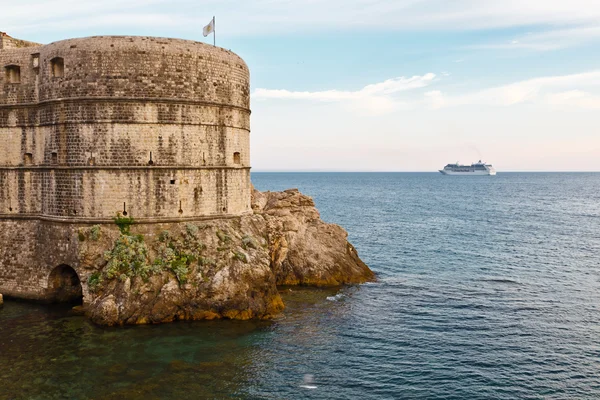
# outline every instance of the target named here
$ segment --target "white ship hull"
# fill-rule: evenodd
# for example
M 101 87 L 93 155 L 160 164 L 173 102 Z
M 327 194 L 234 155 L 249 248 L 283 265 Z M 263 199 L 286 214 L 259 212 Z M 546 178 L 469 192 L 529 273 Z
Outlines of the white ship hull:
M 472 176 L 485 176 L 496 175 L 496 171 L 492 169 L 488 170 L 482 171 L 459 171 L 443 170 L 439 170 L 442 174 L 447 175 L 451 175 Z

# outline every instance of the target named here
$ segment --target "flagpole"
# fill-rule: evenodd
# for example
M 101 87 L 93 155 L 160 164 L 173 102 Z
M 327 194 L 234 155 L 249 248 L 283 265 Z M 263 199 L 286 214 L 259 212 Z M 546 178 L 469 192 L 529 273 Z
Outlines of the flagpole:
M 216 47 L 216 31 L 215 26 L 216 28 L 215 20 L 215 16 L 213 16 L 213 46 Z

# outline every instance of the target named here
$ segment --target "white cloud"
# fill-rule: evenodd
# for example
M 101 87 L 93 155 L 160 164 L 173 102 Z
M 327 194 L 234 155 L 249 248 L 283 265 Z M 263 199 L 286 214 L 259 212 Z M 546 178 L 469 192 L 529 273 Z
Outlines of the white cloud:
M 253 95 L 253 99 L 276 99 L 309 100 L 323 102 L 342 102 L 347 103 L 353 107 L 371 115 L 376 115 L 389 112 L 406 105 L 395 96 L 400 93 L 425 87 L 431 84 L 435 78 L 435 74 L 430 73 L 420 76 L 414 76 L 409 78 L 403 77 L 399 77 L 391 79 L 378 83 L 368 85 L 359 90 L 354 91 L 329 90 L 312 92 L 304 91 L 293 91 L 278 89 L 266 89 L 262 88 L 256 89 Z
M 577 90 L 583 88 L 590 88 L 600 86 L 600 70 L 568 75 L 536 78 L 462 94 L 444 94 L 439 91 L 430 91 L 425 94 L 427 100 L 432 108 L 439 108 L 470 105 L 503 106 L 509 106 L 526 103 L 537 103 L 554 106 L 567 106 L 583 108 L 596 108 L 599 97 Z
M 320 102 L 333 102 L 347 104 L 370 115 L 381 115 L 400 109 L 437 109 L 464 106 L 480 106 L 505 107 L 528 103 L 533 103 L 560 109 L 574 108 L 591 109 L 600 108 L 600 96 L 588 91 L 600 87 L 600 70 L 576 74 L 535 78 L 479 90 L 461 93 L 445 93 L 440 90 L 429 90 L 423 93 L 417 89 L 427 88 L 438 81 L 433 73 L 408 78 L 400 77 L 369 85 L 357 91 L 327 90 L 323 91 L 291 91 L 283 89 L 257 89 L 252 95 L 254 99 L 280 99 Z
M 28 32 L 49 32 L 50 28 L 62 31 L 73 29 L 85 29 L 96 26 L 106 32 L 112 32 L 114 26 L 106 16 L 117 17 L 117 22 L 129 19 L 132 27 L 161 28 L 161 22 L 173 28 L 176 34 L 197 32 L 199 24 L 205 23 L 213 15 L 217 16 L 218 26 L 222 34 L 237 35 L 261 35 L 267 33 L 316 31 L 350 29 L 407 30 L 415 29 L 424 30 L 430 29 L 461 30 L 501 28 L 536 25 L 577 27 L 597 25 L 600 18 L 600 2 L 593 0 L 523 0 L 455 0 L 451 1 L 443 0 L 247 0 L 243 2 L 231 0 L 133 0 L 129 1 L 107 0 L 100 2 L 93 0 L 23 0 L 4 4 L 0 16 L 0 25 L 3 30 L 23 35 Z M 126 26 L 118 22 L 117 27 Z

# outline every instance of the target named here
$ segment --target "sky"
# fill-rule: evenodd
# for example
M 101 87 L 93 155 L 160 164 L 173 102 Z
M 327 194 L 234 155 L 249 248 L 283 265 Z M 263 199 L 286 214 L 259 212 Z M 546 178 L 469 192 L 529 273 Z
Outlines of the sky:
M 201 28 L 216 16 L 216 45 L 235 51 L 247 62 L 251 72 L 251 162 L 254 171 L 435 171 L 452 162 L 470 163 L 481 159 L 493 164 L 498 171 L 600 171 L 600 0 L 311 0 L 102 0 L 19 0 L 1 5 L 0 30 L 22 39 L 46 43 L 68 38 L 96 35 L 145 35 L 175 37 L 212 43 L 212 37 L 203 38 Z

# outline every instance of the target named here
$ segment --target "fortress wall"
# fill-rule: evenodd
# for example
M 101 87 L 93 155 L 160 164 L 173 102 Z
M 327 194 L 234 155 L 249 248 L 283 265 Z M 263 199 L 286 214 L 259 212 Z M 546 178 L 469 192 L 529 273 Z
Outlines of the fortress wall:
M 15 217 L 27 215 L 42 215 L 50 217 L 110 220 L 123 211 L 124 203 L 128 214 L 138 220 L 182 219 L 226 215 L 240 215 L 250 212 L 250 174 L 248 168 L 211 169 L 173 169 L 169 168 L 141 169 L 116 168 L 110 169 L 83 168 L 79 169 L 62 168 L 58 169 L 34 168 L 30 169 L 0 170 L 0 217 Z
M 238 128 L 207 126 L 150 124 L 152 125 L 126 124 L 65 124 L 42 129 L 45 134 L 45 148 L 41 150 L 35 164 L 49 165 L 56 164 L 63 166 L 150 166 L 216 167 L 229 166 L 249 166 L 249 133 Z M 233 152 L 240 152 L 242 162 L 235 164 L 233 158 Z M 20 156 L 11 155 L 10 159 L 21 163 Z M 57 154 L 56 163 L 52 161 L 52 152 Z M 152 163 L 150 163 L 150 153 L 152 153 Z
M 29 170 L 4 170 L 0 169 L 0 217 L 3 215 L 13 215 L 17 214 L 30 215 L 38 215 L 42 210 L 42 177 L 37 171 Z
M 23 153 L 33 153 L 33 165 L 53 165 L 52 153 L 57 152 L 57 163 L 61 165 L 89 165 L 92 157 L 95 165 L 148 165 L 149 153 L 153 153 L 154 165 L 218 166 L 233 165 L 233 152 L 240 152 L 242 166 L 249 166 L 249 113 L 235 109 L 177 104 L 173 105 L 132 102 L 114 104 L 107 102 L 95 103 L 81 104 L 72 103 L 46 105 L 36 114 L 35 109 L 26 107 L 0 108 L 0 139 L 7 144 L 0 149 L 0 166 L 14 166 L 23 165 Z
M 33 103 L 37 101 L 37 93 L 39 78 L 39 69 L 34 66 L 39 60 L 38 55 L 40 47 L 34 47 L 16 48 L 4 51 L 0 51 L 0 105 L 5 104 L 14 104 Z M 12 83 L 6 68 L 13 65 L 19 67 L 19 83 Z
M 41 271 L 37 262 L 35 238 L 36 236 L 38 221 L 32 220 L 0 220 L 0 243 L 4 244 L 0 248 L 0 292 L 8 296 L 12 295 L 20 297 L 36 298 L 43 295 L 43 280 L 41 276 Z
M 66 124 L 44 129 L 46 135 L 45 148 L 41 157 L 42 164 L 52 164 L 52 153 L 57 153 L 57 164 L 64 166 L 75 166 L 94 165 L 99 167 L 106 166 L 171 166 L 196 167 L 249 166 L 249 133 L 242 129 L 223 126 L 178 125 L 154 124 L 148 125 L 132 124 Z M 234 151 L 241 154 L 241 163 L 235 164 L 233 158 Z M 150 164 L 150 153 L 152 153 L 152 163 Z M 13 161 L 20 158 L 12 156 Z
M 8 35 L 4 32 L 0 32 L 0 49 L 12 49 L 28 47 L 37 47 L 41 46 L 40 44 L 19 39 L 14 38 Z
M 107 36 L 65 40 L 42 47 L 40 54 L 40 100 L 63 98 L 102 97 L 121 98 L 164 98 L 219 103 L 249 109 L 249 77 L 248 68 L 241 58 L 229 51 L 202 43 L 175 39 L 140 37 L 127 37 Z M 59 57 L 64 58 L 64 77 L 52 76 L 52 59 Z
M 89 229 L 89 225 L 60 223 L 34 220 L 10 220 L 0 219 L 0 247 L 0 293 L 7 296 L 39 300 L 47 300 L 49 296 L 48 290 L 50 272 L 59 265 L 65 264 L 74 268 L 80 278 L 85 296 L 87 292 L 87 280 L 92 271 L 87 270 L 79 250 L 78 230 L 81 226 Z
M 97 37 L 66 40 L 43 46 L 9 37 L 0 32 L 0 244 L 0 294 L 35 299 L 49 299 L 49 273 L 58 266 L 65 263 L 77 271 L 86 295 L 88 271 L 79 253 L 77 229 L 96 223 L 110 223 L 126 204 L 127 215 L 145 224 L 147 232 L 170 222 L 234 216 L 252 212 L 250 207 L 251 195 L 249 146 L 250 123 L 248 68 L 241 58 L 227 50 L 192 41 L 142 37 Z

